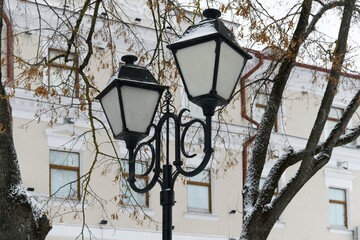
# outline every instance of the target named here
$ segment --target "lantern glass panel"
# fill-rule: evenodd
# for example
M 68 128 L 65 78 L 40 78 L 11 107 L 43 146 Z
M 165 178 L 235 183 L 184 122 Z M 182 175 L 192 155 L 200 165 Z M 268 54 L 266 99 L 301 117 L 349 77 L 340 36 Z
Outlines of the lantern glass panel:
M 214 41 L 207 42 L 191 46 L 181 49 L 177 50 L 176 55 L 177 60 L 180 67 L 183 78 L 189 92 L 190 96 L 194 97 L 209 93 L 212 88 L 214 71 L 216 42 Z
M 101 103 L 108 120 L 112 130 L 115 136 L 121 133 L 123 129 L 122 115 L 121 115 L 118 91 L 116 87 L 112 88 L 106 95 L 105 94 L 101 100 Z
M 232 93 L 239 78 L 239 75 L 244 67 L 245 61 L 244 57 L 236 51 L 225 42 L 222 42 L 221 45 L 217 82 L 216 91 L 217 89 L 217 94 L 227 100 L 230 99 Z
M 122 98 L 126 123 L 126 127 L 131 131 L 142 133 L 146 133 L 148 126 L 153 122 L 151 122 L 159 100 L 160 94 L 158 91 L 147 89 L 129 86 L 122 86 L 121 89 Z

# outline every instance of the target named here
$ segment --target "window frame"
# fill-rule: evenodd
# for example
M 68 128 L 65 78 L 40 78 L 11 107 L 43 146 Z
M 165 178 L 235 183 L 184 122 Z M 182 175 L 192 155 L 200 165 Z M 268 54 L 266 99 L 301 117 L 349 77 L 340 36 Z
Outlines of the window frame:
M 50 149 L 49 152 L 49 160 L 50 162 L 50 152 L 52 151 L 57 152 L 72 153 L 77 155 L 78 157 L 78 167 L 66 166 L 62 165 L 52 164 L 49 162 L 49 190 L 50 195 L 52 195 L 57 198 L 66 199 L 76 200 L 80 200 L 81 196 L 80 191 L 80 154 L 79 152 L 63 151 L 62 150 Z M 73 198 L 69 196 L 65 198 L 60 197 L 56 196 L 57 189 L 53 194 L 52 192 L 51 185 L 52 181 L 51 172 L 52 169 L 70 171 L 75 171 L 77 174 L 77 185 L 76 183 L 77 189 L 77 194 L 76 198 Z
M 141 194 L 145 194 L 145 206 L 139 204 L 137 200 L 132 195 L 132 191 L 133 191 L 129 185 L 126 185 L 127 190 L 131 191 L 130 192 L 130 198 L 133 197 L 138 205 L 142 207 L 149 208 L 149 191 Z M 135 174 L 135 178 L 143 180 L 144 178 L 146 186 L 148 186 L 149 182 L 149 177 L 147 176 L 143 176 L 140 174 Z M 124 172 L 122 174 L 123 178 L 127 183 L 127 179 L 129 176 L 128 168 L 124 168 Z M 144 161 L 136 161 L 136 163 L 140 163 L 148 165 L 148 162 Z M 125 205 L 131 205 L 131 203 L 130 201 L 126 203 L 124 202 Z M 128 162 L 130 161 L 127 159 L 122 159 L 125 163 L 125 161 Z
M 265 96 L 267 100 L 266 102 L 268 102 L 269 94 L 266 93 L 261 91 L 257 91 L 254 97 L 254 103 L 253 105 L 255 109 L 260 108 L 265 110 L 268 104 L 259 103 L 258 100 L 258 96 L 264 95 Z M 275 121 L 273 128 L 274 133 L 275 132 L 279 132 L 279 124 L 278 122 L 279 120 L 277 115 Z M 257 116 L 253 116 L 254 120 L 256 117 Z M 264 116 L 261 116 L 261 120 L 262 118 Z M 256 121 L 258 121 L 257 119 Z M 253 111 L 254 113 L 254 110 Z
M 193 208 L 189 208 L 189 203 L 187 198 L 187 210 L 188 212 L 205 213 L 212 214 L 212 190 L 211 171 L 208 169 L 206 169 L 201 172 L 206 171 L 208 172 L 208 179 L 210 180 L 207 182 L 209 183 L 190 180 L 190 177 L 187 178 L 186 183 L 187 187 L 190 183 L 190 185 L 195 186 L 207 187 L 208 189 L 208 210 L 197 209 Z M 187 190 L 187 194 L 189 194 L 188 192 Z
M 342 114 L 339 118 L 330 117 L 328 116 L 327 120 L 329 121 L 338 122 L 336 123 L 340 122 L 340 120 L 344 113 L 344 109 L 340 107 L 331 106 L 331 110 L 332 109 L 340 110 Z
M 69 52 L 71 53 L 69 54 L 74 56 L 74 64 L 71 66 L 67 65 L 67 63 L 62 64 L 54 62 L 57 60 L 48 63 L 47 72 L 48 76 L 47 77 L 47 81 L 48 91 L 51 92 L 51 68 L 62 70 L 71 70 L 71 72 L 74 72 L 75 76 L 73 90 L 73 95 L 68 97 L 79 97 L 79 91 L 80 85 L 79 81 L 78 64 L 78 54 L 74 52 Z M 47 60 L 50 60 L 52 52 L 53 52 L 57 55 L 56 56 L 67 53 L 66 52 L 66 51 L 59 49 L 53 48 L 49 48 L 48 51 L 48 56 Z M 62 91 L 60 95 L 58 91 L 56 91 L 59 95 L 63 96 L 63 95 Z M 57 58 L 60 59 L 62 58 Z
M 330 134 L 333 129 L 329 129 L 328 125 L 329 123 L 327 122 L 331 122 L 336 124 L 335 125 L 340 122 L 340 120 L 344 113 L 344 108 L 333 106 L 332 105 L 328 116 L 326 121 L 325 128 L 323 131 L 324 135 L 325 140 L 326 139 L 328 138 Z M 333 117 L 330 117 L 330 114 L 332 109 L 335 109 L 336 113 L 339 109 L 341 111 L 342 115 L 337 118 Z
M 331 204 L 336 204 L 344 206 L 344 225 L 333 225 L 330 220 L 330 211 L 329 214 L 329 221 L 330 227 L 338 227 L 343 228 L 341 227 L 348 228 L 348 202 L 347 189 L 342 188 L 338 187 L 330 187 L 329 186 L 328 191 L 330 191 L 330 189 L 343 191 L 344 192 L 344 196 L 345 200 L 343 202 L 342 200 L 338 200 L 330 199 L 330 196 L 328 196 L 329 208 Z

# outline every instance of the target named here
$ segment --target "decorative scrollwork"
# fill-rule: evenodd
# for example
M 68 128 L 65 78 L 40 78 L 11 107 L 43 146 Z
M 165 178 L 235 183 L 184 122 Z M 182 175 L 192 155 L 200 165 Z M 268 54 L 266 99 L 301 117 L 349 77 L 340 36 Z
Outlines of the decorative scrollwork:
M 160 110 L 161 108 L 161 113 L 165 114 L 166 113 L 175 113 L 176 109 L 174 105 L 173 104 L 172 95 L 169 90 L 168 88 L 167 90 L 164 97 L 164 103 L 161 105 Z
M 200 124 L 203 129 L 204 136 L 205 140 L 204 147 L 204 151 L 205 155 L 200 163 L 194 170 L 188 171 L 183 168 L 183 164 L 179 157 L 174 163 L 176 167 L 176 173 L 174 173 L 174 177 L 173 181 L 175 181 L 175 178 L 180 174 L 187 177 L 191 177 L 196 175 L 200 173 L 207 165 L 210 159 L 213 152 L 211 145 L 211 140 L 209 140 L 211 137 L 211 117 L 206 117 L 206 123 L 202 120 L 198 119 L 193 119 L 187 122 L 182 122 L 183 116 L 185 112 L 190 112 L 187 108 L 180 111 L 178 118 L 178 122 L 179 126 L 183 128 L 181 134 L 179 134 L 180 139 L 180 143 L 181 153 L 187 158 L 192 158 L 196 156 L 196 154 L 191 155 L 186 152 L 185 147 L 185 137 L 191 126 L 195 124 Z
M 151 142 L 147 141 L 140 144 L 139 145 L 136 149 L 134 155 L 135 160 L 137 156 L 141 150 L 142 149 L 146 147 L 149 147 L 151 155 L 151 159 L 147 168 L 145 172 L 140 175 L 143 177 L 149 175 L 153 168 L 155 164 L 155 150 Z
M 156 153 L 154 148 L 152 144 L 152 142 L 155 138 L 154 137 L 148 141 L 139 144 L 135 150 L 129 149 L 129 160 L 130 158 L 129 165 L 129 176 L 128 181 L 130 185 L 131 188 L 136 192 L 141 193 L 145 193 L 151 190 L 155 185 L 158 182 L 161 171 L 160 167 L 156 163 L 157 159 L 156 158 Z M 154 174 L 147 186 L 143 188 L 139 188 L 135 183 L 136 183 L 135 172 L 135 165 L 136 157 L 139 153 L 143 147 L 149 147 L 151 156 L 151 160 L 149 165 L 145 172 L 140 175 L 144 177 L 149 176 L 149 175 L 153 170 Z
M 140 143 L 135 150 L 129 149 L 129 158 L 132 159 L 132 169 L 130 169 L 131 174 L 128 180 L 132 189 L 139 193 L 144 193 L 152 189 L 157 182 L 161 184 L 162 189 L 166 189 L 168 184 L 172 190 L 175 183 L 176 177 L 180 174 L 186 177 L 191 177 L 196 175 L 205 169 L 210 159 L 214 149 L 211 146 L 211 116 L 207 116 L 205 121 L 198 119 L 192 119 L 189 121 L 182 121 L 185 119 L 184 114 L 191 111 L 187 109 L 181 110 L 177 116 L 174 112 L 175 110 L 171 104 L 171 94 L 168 90 L 165 97 L 165 104 L 161 107 L 164 112 L 157 125 L 153 125 L 154 131 L 154 135 L 148 141 Z M 189 154 L 185 149 L 185 138 L 190 130 L 195 124 L 199 125 L 203 129 L 204 145 L 204 152 L 205 154 L 199 165 L 194 169 L 190 171 L 186 170 L 181 159 L 181 155 L 187 158 L 194 158 L 197 154 Z M 161 160 L 160 153 L 162 150 L 161 140 L 162 142 L 161 132 L 164 126 L 166 128 L 167 134 L 169 134 L 170 128 L 168 123 L 171 119 L 174 122 L 172 127 L 175 131 L 175 160 L 173 163 L 177 170 L 167 175 L 170 176 L 170 180 L 165 180 L 164 171 L 165 168 L 171 171 L 168 162 L 161 167 L 160 164 Z M 152 172 L 154 173 L 148 185 L 144 188 L 138 188 L 135 183 L 136 182 L 135 173 L 135 160 L 143 147 L 147 147 L 150 149 L 151 159 L 148 169 L 140 176 L 147 176 Z M 167 137 L 165 141 L 169 141 L 169 137 Z M 162 178 L 159 176 L 163 172 Z
M 193 154 L 191 155 L 186 152 L 185 147 L 185 138 L 190 127 L 196 124 L 200 124 L 204 130 L 205 128 L 205 124 L 202 120 L 198 119 L 193 119 L 190 121 L 183 123 L 185 122 L 182 122 L 183 117 L 182 117 L 185 112 L 191 112 L 187 109 L 182 109 L 179 114 L 179 125 L 184 128 L 181 134 L 180 145 L 182 154 L 187 158 L 193 158 L 198 154 Z

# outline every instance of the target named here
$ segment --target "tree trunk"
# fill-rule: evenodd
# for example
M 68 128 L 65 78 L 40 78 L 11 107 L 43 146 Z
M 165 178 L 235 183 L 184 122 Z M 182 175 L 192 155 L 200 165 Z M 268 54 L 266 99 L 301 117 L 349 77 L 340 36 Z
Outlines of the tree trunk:
M 35 240 L 45 239 L 45 237 L 51 228 L 49 221 L 46 216 L 41 213 L 36 213 L 33 209 L 29 198 L 23 188 L 22 185 L 18 162 L 15 150 L 12 132 L 12 120 L 9 100 L 1 80 L 0 82 L 0 239 L 13 240 L 28 240 L 37 239 Z M 0 12 L 3 12 L 3 0 L 0 0 Z M 3 22 L 1 18 L 0 25 L 0 31 L 1 33 Z M 0 79 L 2 80 L 2 75 L 0 69 Z M 2 43 L 0 42 L 0 48 Z
M 240 240 L 266 240 L 272 228 L 272 224 L 271 226 L 264 225 L 264 224 L 261 220 L 261 215 L 258 213 L 254 213 L 253 217 L 243 221 L 242 233 L 241 234 Z
M 323 97 L 319 112 L 305 148 L 308 152 L 306 155 L 297 154 L 298 161 L 301 165 L 296 174 L 281 190 L 273 200 L 270 199 L 275 188 L 271 185 L 271 181 L 266 181 L 262 190 L 258 189 L 258 182 L 247 180 L 248 187 L 253 193 L 253 197 L 245 196 L 243 222 L 240 240 L 266 240 L 278 218 L 290 202 L 300 190 L 329 160 L 336 143 L 343 132 L 351 117 L 341 118 L 342 128 L 339 123 L 332 131 L 333 135 L 326 140 L 322 154 L 315 151 L 319 145 L 319 140 L 334 98 L 337 91 L 337 87 L 339 83 L 340 75 L 347 49 L 346 48 L 351 21 L 355 7 L 356 0 L 345 1 L 341 23 L 338 35 L 336 47 L 332 61 L 332 67 L 329 76 L 327 87 Z M 307 9 L 306 19 L 300 18 L 298 26 L 302 27 L 301 36 L 301 40 L 304 36 L 303 34 L 310 14 L 312 0 L 303 1 L 303 11 L 305 6 Z M 270 171 L 268 178 L 275 178 L 277 183 L 280 176 L 286 168 L 281 172 L 277 171 L 278 166 L 274 171 Z M 283 63 L 280 68 L 278 74 L 275 78 L 285 75 L 288 80 L 288 71 L 282 72 Z M 268 142 L 260 142 L 260 148 L 269 143 Z M 358 106 L 354 103 L 354 109 L 349 117 L 354 113 Z M 349 113 L 352 108 L 350 103 L 346 111 Z M 301 24 L 300 20 L 307 20 Z M 296 156 L 290 154 L 287 156 Z M 252 161 L 258 161 L 253 158 Z M 267 192 L 268 188 L 272 190 Z M 263 122 L 259 125 L 262 127 Z M 284 70 L 292 70 L 288 68 Z M 291 158 L 284 158 L 289 160 Z

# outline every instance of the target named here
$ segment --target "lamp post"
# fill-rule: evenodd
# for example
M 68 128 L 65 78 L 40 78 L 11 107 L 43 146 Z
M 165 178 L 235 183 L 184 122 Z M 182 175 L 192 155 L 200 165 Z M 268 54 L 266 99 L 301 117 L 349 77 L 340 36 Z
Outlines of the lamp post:
M 134 65 L 138 57 L 128 55 L 121 57 L 125 63 L 118 70 L 113 80 L 96 98 L 100 101 L 115 139 L 124 140 L 129 153 L 129 174 L 128 181 L 131 188 L 137 193 L 145 193 L 151 190 L 157 182 L 161 185 L 160 202 L 163 209 L 163 240 L 172 240 L 172 208 L 175 204 L 174 187 L 176 179 L 180 174 L 186 177 L 193 177 L 203 171 L 207 165 L 213 152 L 211 133 L 211 122 L 216 107 L 228 104 L 234 91 L 247 60 L 251 58 L 237 43 L 234 35 L 219 18 L 220 11 L 212 9 L 206 9 L 203 14 L 207 18 L 198 24 L 188 28 L 181 39 L 169 45 L 168 48 L 172 51 L 189 100 L 202 108 L 206 120 L 194 119 L 185 123 L 181 120 L 186 108 L 176 114 L 171 104 L 171 95 L 167 87 L 159 85 L 147 69 Z M 181 155 L 188 159 L 196 156 L 187 154 L 184 145 L 184 139 L 187 132 L 193 124 L 199 124 L 203 127 L 204 141 L 204 156 L 198 167 L 190 171 L 184 168 Z M 147 186 L 140 188 L 136 185 L 135 170 L 135 160 L 140 150 L 147 145 L 151 153 L 151 159 L 148 169 L 141 176 L 147 176 L 153 171 L 152 177 Z M 166 89 L 165 103 L 161 108 L 161 116 L 157 125 L 152 123 L 159 104 L 161 96 Z M 174 132 L 174 156 L 171 163 L 169 142 L 170 130 L 170 121 L 174 122 L 171 127 Z M 148 135 L 152 126 L 155 134 L 147 141 L 139 142 Z M 161 166 L 161 151 L 165 151 L 165 158 Z M 163 129 L 166 133 L 165 141 L 162 137 Z M 162 145 L 162 141 L 166 142 Z

